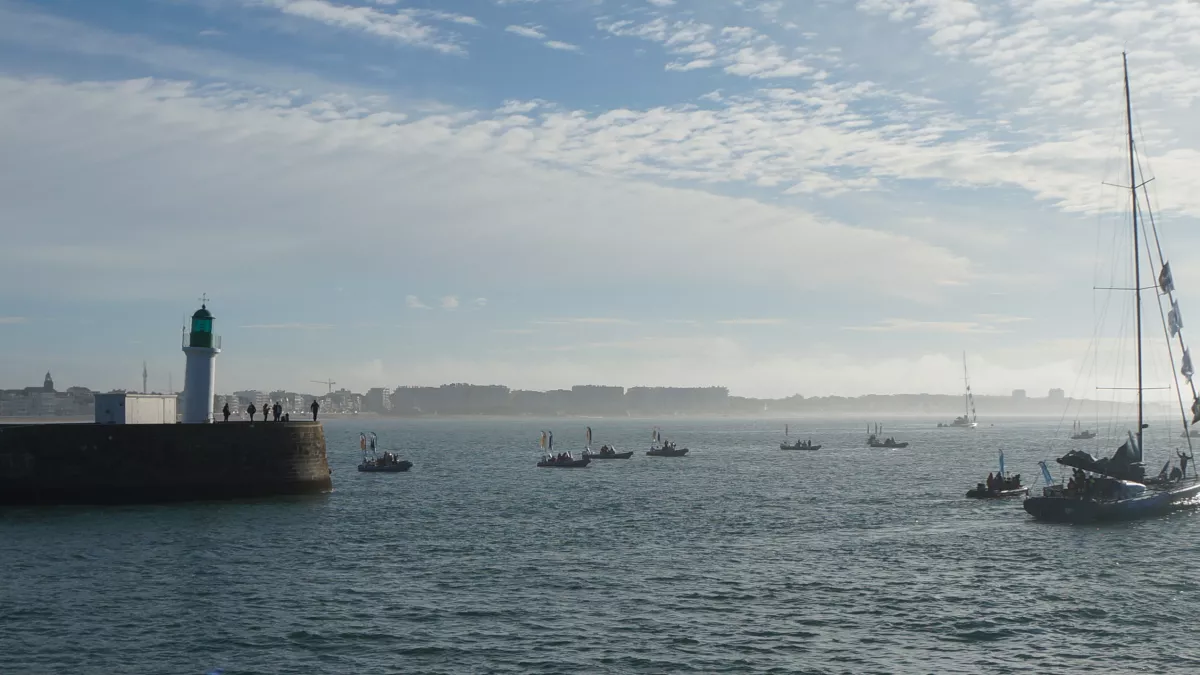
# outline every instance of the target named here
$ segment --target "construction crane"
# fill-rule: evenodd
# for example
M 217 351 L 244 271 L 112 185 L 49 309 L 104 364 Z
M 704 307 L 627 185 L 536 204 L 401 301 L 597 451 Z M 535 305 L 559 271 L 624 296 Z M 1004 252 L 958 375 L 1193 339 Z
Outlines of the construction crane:
M 332 388 L 337 382 L 330 380 L 324 381 L 312 380 L 312 382 L 327 385 L 328 389 L 328 393 L 332 393 Z

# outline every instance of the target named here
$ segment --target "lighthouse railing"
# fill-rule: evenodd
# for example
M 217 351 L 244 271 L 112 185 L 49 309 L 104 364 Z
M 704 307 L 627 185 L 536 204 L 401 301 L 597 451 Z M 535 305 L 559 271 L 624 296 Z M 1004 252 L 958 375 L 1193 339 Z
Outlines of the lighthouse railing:
M 222 342 L 220 335 L 215 335 L 207 333 L 185 333 L 182 337 L 182 345 L 184 348 L 191 347 L 221 349 Z

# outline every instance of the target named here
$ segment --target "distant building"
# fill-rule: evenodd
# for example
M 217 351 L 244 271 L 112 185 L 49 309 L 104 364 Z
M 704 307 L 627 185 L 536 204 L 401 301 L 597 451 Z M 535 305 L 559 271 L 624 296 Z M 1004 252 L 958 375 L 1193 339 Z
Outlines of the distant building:
M 43 389 L 46 392 L 51 392 L 51 393 L 55 391 L 54 384 L 53 380 L 49 371 L 45 374 Z
M 1027 398 L 1027 394 L 1026 390 L 1022 389 L 1016 389 L 1012 391 L 1012 398 L 1022 400 Z
M 372 388 L 366 392 L 363 401 L 365 411 L 382 414 L 389 413 L 392 409 L 392 392 L 390 388 Z
M 1065 400 L 1065 391 L 1060 388 L 1051 388 L 1048 393 L 1048 397 L 1050 400 L 1059 401 Z
M 94 395 L 95 422 L 99 424 L 174 424 L 177 420 L 177 399 L 176 395 L 142 394 L 116 392 Z

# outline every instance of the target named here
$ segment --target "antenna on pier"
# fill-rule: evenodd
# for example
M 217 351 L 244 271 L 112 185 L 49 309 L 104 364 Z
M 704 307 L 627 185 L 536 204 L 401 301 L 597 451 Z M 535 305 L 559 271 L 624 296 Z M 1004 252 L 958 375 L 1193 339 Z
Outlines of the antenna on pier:
M 148 376 L 147 366 L 145 361 L 143 361 L 143 371 L 142 376 L 143 384 L 142 393 L 144 394 L 148 393 L 148 388 L 147 384 Z

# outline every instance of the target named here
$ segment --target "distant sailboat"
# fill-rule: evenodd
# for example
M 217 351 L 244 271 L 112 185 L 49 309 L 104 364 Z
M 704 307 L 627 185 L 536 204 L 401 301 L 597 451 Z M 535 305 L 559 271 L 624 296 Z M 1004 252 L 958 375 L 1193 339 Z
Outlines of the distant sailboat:
M 1072 430 L 1071 440 L 1086 440 L 1096 438 L 1096 433 L 1090 430 L 1083 430 L 1078 421 L 1076 421 L 1073 426 L 1073 432 Z
M 964 402 L 965 408 L 965 414 L 956 418 L 951 422 L 947 424 L 938 423 L 938 427 L 943 428 L 966 428 L 973 429 L 977 427 L 977 419 L 974 401 L 968 374 L 967 367 L 966 356 L 964 351 L 963 356 L 963 361 L 965 392 Z

